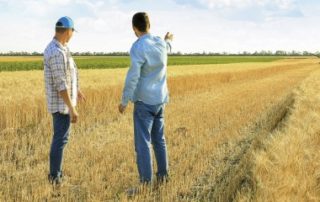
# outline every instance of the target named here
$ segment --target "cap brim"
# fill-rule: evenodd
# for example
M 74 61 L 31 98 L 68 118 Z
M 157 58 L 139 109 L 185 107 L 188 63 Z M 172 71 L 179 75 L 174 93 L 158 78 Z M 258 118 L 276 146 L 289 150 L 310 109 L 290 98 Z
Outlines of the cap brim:
M 69 29 L 73 29 L 71 30 L 78 33 L 78 30 L 77 30 L 73 28 L 69 28 L 61 26 L 56 26 L 56 28 L 60 28 Z

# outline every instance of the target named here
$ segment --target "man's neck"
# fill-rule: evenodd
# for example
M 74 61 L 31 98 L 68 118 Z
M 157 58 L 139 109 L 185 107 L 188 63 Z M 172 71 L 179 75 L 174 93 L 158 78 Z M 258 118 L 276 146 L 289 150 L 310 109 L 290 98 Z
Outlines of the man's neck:
M 140 34 L 139 38 L 145 35 L 151 33 L 148 31 L 144 32 L 140 32 L 140 33 L 139 36 Z
M 56 34 L 54 38 L 60 43 L 64 46 L 66 45 L 66 40 L 64 40 L 61 36 L 57 35 Z

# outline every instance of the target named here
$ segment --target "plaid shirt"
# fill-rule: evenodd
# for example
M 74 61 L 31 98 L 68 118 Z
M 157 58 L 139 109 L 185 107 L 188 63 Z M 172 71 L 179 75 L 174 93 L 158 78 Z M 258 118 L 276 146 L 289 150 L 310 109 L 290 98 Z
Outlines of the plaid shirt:
M 58 93 L 63 90 L 67 90 L 73 101 L 73 105 L 76 106 L 77 93 L 73 92 L 78 92 L 79 88 L 78 70 L 71 55 L 68 47 L 64 46 L 55 39 L 53 39 L 46 48 L 44 52 L 44 69 L 45 85 L 48 111 L 51 113 L 59 112 L 63 114 L 68 114 L 69 112 L 68 106 L 65 104 L 62 98 Z M 72 83 L 76 82 L 76 91 L 74 91 Z M 74 69 L 74 73 L 71 67 L 73 63 Z

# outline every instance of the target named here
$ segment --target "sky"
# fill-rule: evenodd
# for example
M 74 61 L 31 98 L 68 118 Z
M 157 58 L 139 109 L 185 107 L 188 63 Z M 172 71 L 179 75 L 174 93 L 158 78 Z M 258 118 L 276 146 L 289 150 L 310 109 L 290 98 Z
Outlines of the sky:
M 0 52 L 19 51 L 36 52 L 42 52 L 54 36 L 54 25 L 61 16 L 68 16 L 73 18 L 77 31 L 69 43 L 72 52 L 106 52 L 129 51 L 133 42 L 137 39 L 132 29 L 131 20 L 134 13 L 142 11 L 147 12 L 150 17 L 152 34 L 163 37 L 168 31 L 174 34 L 174 40 L 172 44 L 174 52 L 190 53 L 201 52 L 224 52 L 235 53 L 247 51 L 251 52 L 263 50 L 307 51 L 316 52 L 320 47 L 320 1 L 314 0 L 95 0 L 0 0 Z

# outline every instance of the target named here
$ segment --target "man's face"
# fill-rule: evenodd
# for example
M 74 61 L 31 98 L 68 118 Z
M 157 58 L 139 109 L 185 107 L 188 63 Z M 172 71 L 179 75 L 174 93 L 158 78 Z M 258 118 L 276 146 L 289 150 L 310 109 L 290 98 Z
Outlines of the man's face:
M 65 32 L 67 41 L 68 43 L 69 41 L 73 35 L 73 29 L 69 29 Z

